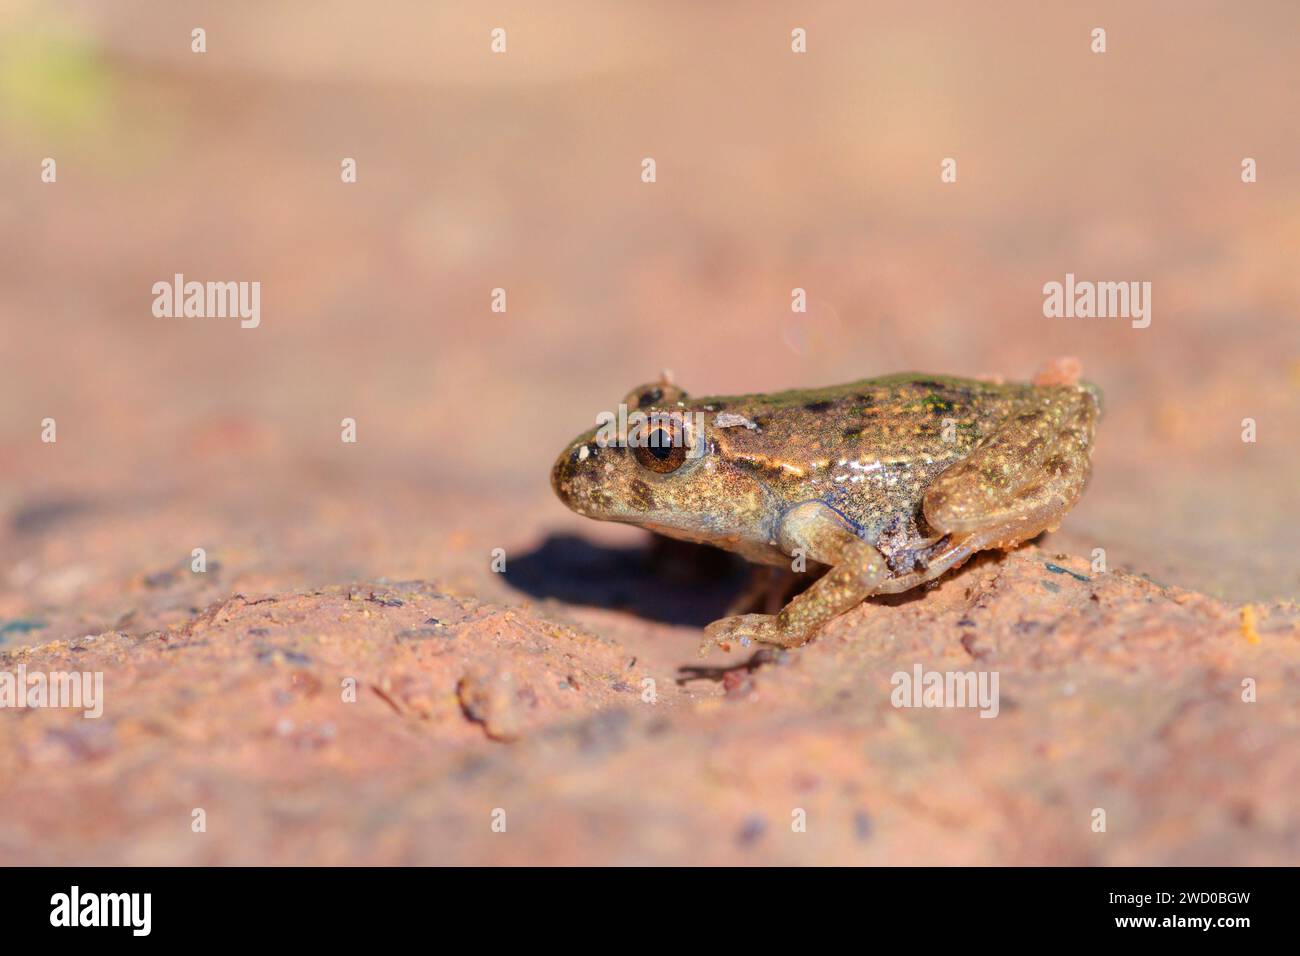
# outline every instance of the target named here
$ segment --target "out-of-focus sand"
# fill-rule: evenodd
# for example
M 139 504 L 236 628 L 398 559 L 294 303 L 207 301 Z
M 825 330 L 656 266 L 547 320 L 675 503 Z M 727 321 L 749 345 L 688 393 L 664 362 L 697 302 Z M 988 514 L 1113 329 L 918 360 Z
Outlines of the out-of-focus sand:
M 108 709 L 99 723 L 52 712 L 0 712 L 0 795 L 14 811 L 0 827 L 0 859 L 151 862 L 627 860 L 947 861 L 1288 862 L 1295 860 L 1296 699 L 1300 486 L 1300 68 L 1293 53 L 1300 13 L 1291 3 L 1043 9 L 1041 4 L 816 5 L 794 14 L 781 4 L 303 4 L 9 3 L 0 20 L 0 653 L 47 665 L 87 658 L 107 669 Z M 1004 566 L 985 562 L 911 604 L 870 604 L 785 667 L 675 684 L 673 676 L 737 583 L 714 567 L 644 564 L 639 531 L 584 523 L 552 498 L 546 474 L 562 444 L 664 366 L 689 390 L 718 393 L 831 383 L 902 370 L 1024 378 L 1061 354 L 1075 355 L 1107 395 L 1090 490 L 1059 531 Z M 916 662 L 998 668 L 1017 703 L 994 722 L 892 711 L 887 674 Z M 234 320 L 153 318 L 151 285 L 174 275 L 262 282 L 262 326 L 242 331 Z M 1152 282 L 1153 321 L 1044 319 L 1042 285 L 1065 277 Z M 1035 611 L 1045 560 L 1106 549 L 1114 613 L 1092 619 L 1066 595 Z M 502 843 L 455 833 L 501 793 L 574 826 L 572 842 Z M 405 580 L 458 629 L 461 613 L 506 623 L 457 647 L 395 635 L 424 625 L 364 596 Z M 511 670 L 529 676 L 516 743 L 494 741 L 465 716 L 462 680 L 487 688 Z M 841 827 L 779 851 L 769 844 L 807 783 Z M 664 777 L 654 820 L 632 798 L 622 762 L 704 772 L 718 787 Z M 994 603 L 992 659 L 964 647 L 967 593 L 1022 587 Z M 240 819 L 247 840 L 211 829 L 202 845 L 169 817 L 202 800 Z M 1140 806 L 1122 840 L 1090 843 L 1083 814 L 1101 799 Z M 586 721 L 618 723 L 617 757 L 554 754 Z M 979 778 L 957 813 L 890 787 L 921 761 L 918 792 Z M 620 668 L 635 656 L 660 677 L 660 711 L 649 712 Z M 1202 760 L 1276 783 L 1251 795 L 1205 781 Z M 576 702 L 552 693 L 567 662 L 597 676 L 598 690 Z M 446 783 L 459 760 L 511 781 L 494 790 Z M 1264 646 L 1246 644 L 1236 628 L 1239 602 L 1260 603 Z M 253 622 L 239 594 L 296 608 L 280 623 Z M 378 618 L 341 618 L 330 601 L 352 589 Z M 464 799 L 443 817 L 410 803 L 429 790 Z M 374 689 L 349 711 L 335 689 L 348 673 Z M 726 707 L 725 769 L 709 764 L 719 728 L 708 707 Z M 1234 696 L 1244 676 L 1275 688 L 1249 709 Z M 95 651 L 28 646 L 100 635 Z M 141 797 L 157 784 L 182 795 L 166 808 Z M 60 814 L 87 798 L 98 812 L 74 824 Z M 508 54 L 489 53 L 489 30 L 508 28 Z M 1142 752 L 1114 751 L 1114 734 L 1139 734 Z M 808 29 L 808 54 L 789 52 L 791 27 Z M 1090 28 L 1108 29 L 1108 53 L 1089 52 Z M 791 315 L 791 288 L 808 290 L 808 315 Z M 189 53 L 191 27 L 207 29 L 208 53 Z M 341 158 L 357 158 L 359 182 L 340 183 Z M 957 158 L 958 183 L 940 183 L 939 162 Z M 45 156 L 58 159 L 58 184 L 39 181 Z M 194 547 L 207 549 L 209 573 L 189 572 Z M 1239 181 L 1244 156 L 1258 160 L 1259 182 Z M 343 417 L 357 419 L 357 444 L 339 442 Z M 491 549 L 505 549 L 509 574 L 490 573 Z M 58 443 L 40 443 L 43 418 L 57 419 Z M 299 686 L 317 687 L 302 714 L 292 710 Z M 645 156 L 656 158 L 658 182 L 639 181 Z M 489 311 L 495 287 L 507 289 L 508 312 Z M 334 730 L 302 745 L 302 723 Z M 1257 421 L 1258 442 L 1242 443 L 1242 419 Z M 303 839 L 277 840 L 286 813 Z M 414 706 L 390 682 L 419 683 Z

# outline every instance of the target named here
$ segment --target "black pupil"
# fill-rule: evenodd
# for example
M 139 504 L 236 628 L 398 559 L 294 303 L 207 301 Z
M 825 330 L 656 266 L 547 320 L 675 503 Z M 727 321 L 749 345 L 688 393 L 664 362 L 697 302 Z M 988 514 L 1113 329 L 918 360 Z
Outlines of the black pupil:
M 671 454 L 671 436 L 663 429 L 656 429 L 652 435 L 649 445 L 649 450 L 654 457 L 661 461 L 667 461 Z

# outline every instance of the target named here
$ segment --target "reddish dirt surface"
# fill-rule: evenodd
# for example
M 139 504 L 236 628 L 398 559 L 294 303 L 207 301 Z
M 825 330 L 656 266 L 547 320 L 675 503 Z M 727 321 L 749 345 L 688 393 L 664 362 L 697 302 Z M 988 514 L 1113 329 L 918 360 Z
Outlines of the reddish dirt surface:
M 104 671 L 106 716 L 92 721 L 67 711 L 27 710 L 0 722 L 4 804 L 13 809 L 0 832 L 0 856 L 40 863 L 880 863 L 1273 863 L 1289 861 L 1296 848 L 1295 785 L 1300 775 L 1300 608 L 1260 607 L 1253 644 L 1235 611 L 1212 599 L 1119 572 L 1093 576 L 1086 563 L 1030 547 L 1001 560 L 984 559 L 925 596 L 862 606 L 798 652 L 739 656 L 728 668 L 687 666 L 696 634 L 664 626 L 600 627 L 601 615 L 574 614 L 560 604 L 507 608 L 417 582 L 360 584 L 224 600 L 184 624 L 146 633 L 115 631 L 8 652 L 6 667 Z M 890 674 L 925 669 L 997 671 L 1000 711 L 899 709 L 891 704 Z M 206 833 L 189 832 L 194 809 L 206 814 Z M 1091 830 L 1096 808 L 1106 810 L 1106 832 Z M 1247 677 L 1258 685 L 1256 702 L 1241 699 Z
M 964 3 L 940 10 L 812 11 L 806 58 L 789 54 L 790 14 L 779 5 L 505 5 L 489 24 L 473 11 L 394 2 L 381 13 L 327 1 L 307 20 L 253 4 L 17 5 L 0 19 L 0 670 L 104 672 L 105 714 L 0 709 L 0 863 L 1296 863 L 1300 854 L 1300 320 L 1300 117 L 1275 91 L 1296 88 L 1298 12 L 1286 3 L 1259 8 L 1248 29 L 1228 6 L 1179 19 L 1103 2 L 1083 18 L 1024 2 L 993 18 Z M 1067 354 L 1106 392 L 1092 486 L 1058 532 L 1006 557 L 983 557 L 925 593 L 863 604 L 797 652 L 694 657 L 701 631 L 744 585 L 744 569 L 701 548 L 648 548 L 644 532 L 587 522 L 563 510 L 546 483 L 554 454 L 631 388 L 669 366 L 689 391 L 719 393 L 826 384 L 903 370 L 1025 378 Z M 263 282 L 262 325 L 152 317 L 150 287 L 174 275 Z M 1043 318 L 1042 285 L 1066 275 L 1153 283 L 1153 324 Z M 1000 713 L 892 707 L 890 676 L 923 668 L 999 673 Z M 510 53 L 493 59 L 486 38 L 497 17 L 510 28 Z M 1110 53 L 1087 51 L 1093 17 L 1109 28 Z M 209 53 L 188 52 L 194 24 L 209 29 Z M 958 183 L 938 183 L 939 160 L 958 157 Z M 809 313 L 791 316 L 791 288 L 808 289 Z M 1259 182 L 1240 182 L 1241 157 L 1259 158 Z M 339 183 L 343 156 L 358 157 L 358 183 Z M 38 179 L 45 156 L 58 158 L 58 184 Z M 488 311 L 495 287 L 508 288 L 508 313 Z M 646 155 L 658 159 L 658 182 L 638 180 Z M 358 442 L 339 441 L 342 418 L 357 419 Z M 44 418 L 57 420 L 57 443 L 40 441 Z

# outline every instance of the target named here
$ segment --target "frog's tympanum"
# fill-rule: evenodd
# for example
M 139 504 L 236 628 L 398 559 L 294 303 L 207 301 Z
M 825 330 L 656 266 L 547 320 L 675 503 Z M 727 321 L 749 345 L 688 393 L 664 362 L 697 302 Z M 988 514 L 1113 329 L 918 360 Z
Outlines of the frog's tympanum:
M 789 648 L 805 643 L 820 625 L 871 595 L 902 592 L 932 581 L 983 549 L 1007 549 L 1059 525 L 1086 485 L 1101 393 L 1091 384 L 1006 384 L 921 374 L 902 374 L 834 387 L 752 395 L 692 398 L 666 379 L 631 391 L 618 415 L 611 412 L 566 448 L 553 467 L 552 486 L 566 506 L 587 517 L 634 524 L 676 538 L 711 544 L 757 562 L 795 567 L 826 565 L 830 570 L 775 615 L 743 614 L 711 623 L 702 650 L 748 639 Z

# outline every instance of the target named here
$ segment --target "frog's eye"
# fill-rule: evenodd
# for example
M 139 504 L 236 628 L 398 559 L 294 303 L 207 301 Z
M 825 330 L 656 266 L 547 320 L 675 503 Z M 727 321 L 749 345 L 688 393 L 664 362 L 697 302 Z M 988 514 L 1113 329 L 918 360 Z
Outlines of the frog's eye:
M 634 448 L 634 454 L 639 464 L 652 471 L 663 474 L 674 471 L 685 462 L 686 452 L 683 441 L 674 441 L 674 430 L 666 425 L 655 425 L 649 432 L 645 439 Z

